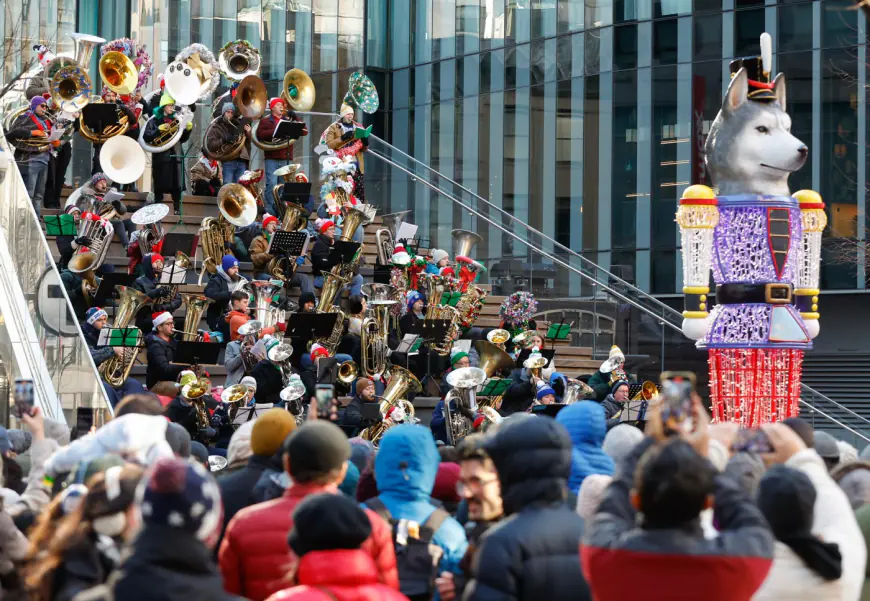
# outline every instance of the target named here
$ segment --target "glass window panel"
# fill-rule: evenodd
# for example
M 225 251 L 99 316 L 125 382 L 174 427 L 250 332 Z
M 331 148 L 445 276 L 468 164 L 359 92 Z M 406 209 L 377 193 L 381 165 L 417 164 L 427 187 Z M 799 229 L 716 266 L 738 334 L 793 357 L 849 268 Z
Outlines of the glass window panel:
M 455 11 L 456 19 L 456 54 L 467 54 L 476 52 L 480 50 L 480 36 L 481 16 L 482 12 L 479 0 L 456 0 L 456 7 Z
M 337 18 L 338 30 L 338 69 L 358 69 L 364 67 L 363 52 L 363 38 L 365 9 L 364 0 L 340 0 Z
M 723 4 L 722 0 L 694 0 L 694 5 L 693 10 L 695 14 L 713 12 L 719 12 L 723 9 Z
M 559 34 L 563 33 L 582 30 L 584 26 L 584 22 L 585 4 L 584 0 L 562 0 L 557 3 L 557 30 Z
M 477 54 L 473 54 L 457 60 L 458 70 L 457 74 L 458 96 L 465 97 L 474 96 L 480 93 L 480 61 L 481 55 Z
M 433 98 L 432 89 L 432 64 L 418 66 L 414 70 L 414 104 L 418 105 L 431 103 Z
M 456 52 L 456 0 L 432 0 L 433 4 L 432 21 L 433 55 L 433 60 L 455 56 Z
M 287 37 L 290 32 L 287 26 L 287 17 L 291 14 L 286 11 L 286 0 L 274 0 L 264 7 L 263 18 L 263 43 L 261 44 L 262 68 L 261 76 L 266 79 L 273 79 L 282 78 L 286 70 L 286 53 Z
M 637 43 L 637 25 L 628 25 L 614 28 L 614 39 L 613 66 L 614 70 L 629 69 L 633 69 L 637 67 L 638 58 Z
M 599 240 L 598 223 L 599 165 L 601 149 L 600 145 L 604 143 L 600 138 L 599 132 L 600 110 L 599 102 L 601 83 L 601 75 L 594 75 L 585 77 L 583 112 L 582 124 L 583 128 L 583 198 L 589 202 L 584 202 L 581 206 L 582 218 L 582 250 L 594 253 L 598 251 Z M 604 160 L 610 160 L 608 155 Z
M 747 56 L 757 56 L 760 51 L 760 36 L 765 30 L 765 13 L 764 9 L 755 9 L 735 12 L 734 49 L 734 57 Z
M 388 0 L 371 0 L 366 7 L 367 12 L 366 37 L 366 65 L 370 67 L 386 68 L 389 66 L 387 57 L 389 37 L 388 13 Z
M 561 36 L 556 39 L 556 60 L 557 76 L 558 80 L 570 79 L 573 69 L 573 36 Z
M 865 19 L 863 12 L 854 10 L 854 3 L 843 0 L 827 0 L 821 4 L 822 14 L 822 46 L 826 48 L 841 46 L 853 45 L 857 43 L 858 17 Z
M 415 29 L 413 38 L 414 42 L 414 50 L 413 63 L 416 64 L 432 61 L 432 0 L 416 0 L 414 17 Z
M 392 2 L 390 6 L 390 29 L 391 67 L 397 68 L 408 66 L 411 60 L 411 38 L 412 29 L 409 25 L 411 22 L 411 1 L 404 2 Z
M 678 59 L 678 21 L 674 19 L 656 21 L 653 25 L 653 65 L 663 65 L 676 63 Z
M 506 5 L 507 11 L 507 17 L 505 37 L 513 42 L 518 44 L 528 42 L 531 38 L 531 8 L 532 0 L 508 0 Z
M 557 25 L 557 2 L 552 1 L 546 2 L 533 2 L 531 5 L 531 17 L 532 21 L 531 25 L 532 29 L 531 34 L 532 39 L 536 39 L 544 37 L 550 37 L 556 35 Z
M 584 41 L 584 55 L 585 75 L 597 75 L 601 70 L 601 52 L 602 32 L 599 28 L 592 30 L 588 30 L 583 37 Z
M 313 24 L 314 16 L 311 9 L 310 0 L 300 1 L 296 0 L 288 5 L 287 19 L 286 46 L 285 56 L 288 69 L 293 67 L 302 69 L 308 72 L 312 72 L 312 48 Z M 283 72 L 278 74 L 283 76 Z
M 497 48 L 504 45 L 506 21 L 505 0 L 479 0 L 481 22 L 480 26 L 481 36 L 481 49 Z
M 638 0 L 615 0 L 613 10 L 613 21 L 616 23 L 634 21 L 638 19 Z
M 739 9 L 739 8 L 763 5 L 765 4 L 765 0 L 734 0 L 735 7 Z
M 634 248 L 636 242 L 637 172 L 638 115 L 637 110 L 637 71 L 633 70 L 614 73 L 613 78 L 613 119 L 612 180 L 611 184 L 612 200 L 611 210 L 612 244 L 613 248 Z
M 238 0 L 237 35 L 236 39 L 246 39 L 256 48 L 260 48 L 260 39 L 261 11 L 260 0 Z M 231 40 L 223 40 L 221 46 L 226 43 Z
M 392 79 L 393 109 L 408 108 L 410 98 L 411 100 L 410 76 L 411 69 L 403 69 L 392 72 Z
M 214 5 L 214 38 L 215 44 L 218 48 L 224 45 L 228 41 L 236 39 L 236 34 L 237 26 L 236 19 L 238 15 L 238 5 L 236 0 L 215 0 Z M 177 52 L 169 52 L 174 57 Z
M 654 18 L 692 14 L 692 0 L 654 0 Z
M 774 42 L 780 52 L 786 52 L 812 49 L 813 41 L 813 3 L 805 3 L 778 8 L 777 13 L 778 20 L 777 27 L 777 38 Z
M 694 22 L 693 61 L 717 60 L 721 59 L 722 41 L 722 22 L 721 15 L 706 15 L 708 16 L 695 17 Z
M 456 59 L 433 63 L 432 67 L 433 89 L 432 93 L 433 97 L 433 102 L 441 102 L 451 100 L 455 98 L 456 76 Z
M 586 4 L 585 19 L 587 28 L 597 28 L 612 25 L 613 21 L 613 9 L 612 0 L 587 0 Z
M 722 67 L 719 61 L 714 62 L 698 63 L 693 64 L 692 93 L 692 147 L 691 154 L 692 176 L 691 182 L 712 186 L 712 182 L 704 162 L 704 148 L 711 125 L 721 107 L 722 91 Z
M 505 89 L 505 49 L 500 49 L 490 53 L 491 58 L 489 88 L 490 92 L 501 91 Z
M 338 0 L 313 0 L 313 30 L 314 34 L 313 43 L 313 60 L 312 71 L 335 71 L 338 67 L 338 27 L 339 5 Z
M 675 281 L 672 275 L 669 280 L 665 276 L 675 273 L 675 248 L 676 232 L 674 218 L 677 201 L 677 190 L 680 184 L 678 177 L 678 144 L 688 142 L 678 137 L 679 124 L 678 105 L 678 80 L 676 67 L 669 66 L 652 69 L 653 122 L 652 141 L 651 207 L 652 211 L 651 234 L 652 248 L 661 250 L 653 252 L 652 289 L 654 293 L 674 292 Z M 672 264 L 664 266 L 657 265 L 657 254 L 662 261 L 668 261 Z

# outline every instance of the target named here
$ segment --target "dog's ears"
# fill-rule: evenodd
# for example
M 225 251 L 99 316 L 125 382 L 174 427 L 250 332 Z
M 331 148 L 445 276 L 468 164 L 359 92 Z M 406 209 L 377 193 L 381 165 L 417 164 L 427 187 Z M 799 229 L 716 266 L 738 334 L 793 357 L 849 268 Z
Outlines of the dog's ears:
M 786 81 L 783 72 L 776 75 L 774 82 L 774 91 L 777 101 L 780 105 L 783 111 L 786 111 Z
M 723 110 L 728 114 L 734 113 L 747 99 L 748 89 L 748 77 L 745 68 L 740 68 L 737 73 L 732 79 L 728 87 L 723 104 Z

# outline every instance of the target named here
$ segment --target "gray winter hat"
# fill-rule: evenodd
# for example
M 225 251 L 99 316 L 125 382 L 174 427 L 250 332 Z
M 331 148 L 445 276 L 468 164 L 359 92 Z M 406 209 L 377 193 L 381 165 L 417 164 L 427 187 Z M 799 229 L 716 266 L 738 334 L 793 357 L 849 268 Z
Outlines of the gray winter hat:
M 234 103 L 230 102 L 225 102 L 222 106 L 222 113 L 224 113 L 228 111 L 235 111 Z
M 608 431 L 603 442 L 602 448 L 612 459 L 617 467 L 620 466 L 623 460 L 631 451 L 638 444 L 643 440 L 644 436 L 643 432 L 638 428 L 628 424 L 619 424 Z
M 814 447 L 819 456 L 825 459 L 839 459 L 840 453 L 836 439 L 826 432 L 817 430 L 814 434 Z

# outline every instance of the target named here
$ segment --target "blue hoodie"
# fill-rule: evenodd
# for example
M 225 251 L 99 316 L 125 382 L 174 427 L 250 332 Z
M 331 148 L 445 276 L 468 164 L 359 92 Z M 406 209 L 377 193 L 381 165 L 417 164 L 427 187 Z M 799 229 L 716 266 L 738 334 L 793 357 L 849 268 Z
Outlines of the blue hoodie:
M 415 521 L 422 525 L 436 508 L 430 501 L 431 495 L 440 461 L 440 456 L 431 433 L 423 426 L 406 424 L 390 428 L 382 438 L 379 450 L 375 458 L 374 470 L 380 499 L 395 520 L 406 519 Z M 449 516 L 435 533 L 433 543 L 444 550 L 439 570 L 458 572 L 458 565 L 465 553 L 468 543 L 463 529 L 455 519 Z
M 594 474 L 612 475 L 614 471 L 614 465 L 612 459 L 601 449 L 606 433 L 606 423 L 604 410 L 599 403 L 592 401 L 582 401 L 566 407 L 557 414 L 556 421 L 560 423 L 568 430 L 572 443 L 572 468 L 568 483 L 568 487 L 573 493 L 577 494 L 584 479 L 588 476 Z

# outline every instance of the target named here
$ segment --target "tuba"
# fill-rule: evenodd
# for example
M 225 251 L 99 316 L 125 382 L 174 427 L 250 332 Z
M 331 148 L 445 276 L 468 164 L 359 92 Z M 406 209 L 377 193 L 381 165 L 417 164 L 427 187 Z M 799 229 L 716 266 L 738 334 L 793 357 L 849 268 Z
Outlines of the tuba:
M 562 403 L 565 404 L 572 404 L 587 398 L 593 398 L 595 394 L 594 390 L 581 380 L 573 379 L 567 379 L 566 385 L 566 389 L 564 393 Z
M 132 224 L 145 226 L 138 236 L 138 243 L 142 255 L 150 253 L 155 245 L 162 241 L 164 234 L 164 230 L 161 224 L 162 219 L 168 214 L 169 208 L 167 205 L 155 203 L 155 204 L 145 206 L 135 212 L 131 217 Z
M 213 54 L 208 47 L 200 43 L 194 43 L 184 49 L 176 55 L 175 60 L 169 65 L 164 77 L 165 89 L 168 94 L 181 105 L 191 105 L 212 94 L 220 82 L 220 67 Z
M 454 446 L 473 431 L 473 420 L 468 417 L 469 413 L 472 417 L 478 409 L 476 399 L 476 389 L 488 379 L 485 371 L 479 368 L 467 367 L 451 371 L 446 377 L 446 381 L 452 388 L 445 397 L 443 410 L 449 443 Z M 454 399 L 457 403 L 458 411 L 452 411 L 449 406 Z
M 439 319 L 436 315 L 440 306 L 442 296 L 445 292 L 450 290 L 450 280 L 445 276 L 430 274 L 423 274 L 419 281 L 419 285 L 426 297 L 428 304 L 425 319 Z
M 220 190 L 218 196 L 218 206 L 220 213 L 219 218 L 205 217 L 201 223 L 199 234 L 204 256 L 203 264 L 204 268 L 200 278 L 200 285 L 205 272 L 215 274 L 225 252 L 225 244 L 234 240 L 235 232 L 235 227 L 245 227 L 255 222 L 257 209 L 256 201 L 251 193 L 243 186 L 239 184 L 226 184 Z
M 198 327 L 201 319 L 208 306 L 215 301 L 203 295 L 192 293 L 181 293 L 182 304 L 184 308 L 185 313 L 183 341 L 195 341 L 199 338 Z
M 270 281 L 255 280 L 248 283 L 253 290 L 254 300 L 254 310 L 255 320 L 261 323 L 263 327 L 269 327 L 277 323 L 277 309 L 272 307 L 272 299 L 281 287 L 281 284 L 275 284 Z
M 210 159 L 223 162 L 235 160 L 241 155 L 246 143 L 246 136 L 239 121 L 229 121 L 221 114 L 210 122 L 203 135 L 203 154 Z
M 260 359 L 248 350 L 246 345 L 253 346 L 257 341 L 259 334 L 263 327 L 262 322 L 255 320 L 251 320 L 241 325 L 238 330 L 238 334 L 242 339 L 240 354 L 245 368 L 245 373 L 250 374 L 254 367 Z
M 145 133 L 148 129 L 148 123 L 141 129 L 138 140 L 140 146 L 147 152 L 154 154 L 162 153 L 171 149 L 179 142 L 183 135 L 186 127 L 193 119 L 193 114 L 185 105 L 177 110 L 172 116 L 174 120 L 166 131 L 160 131 L 150 140 L 146 140 Z M 156 118 L 151 116 L 148 121 Z
M 114 287 L 118 294 L 119 300 L 113 323 L 113 328 L 127 328 L 140 309 L 153 301 L 148 296 L 132 288 L 118 285 Z M 105 382 L 114 387 L 120 387 L 128 377 L 139 351 L 138 347 L 124 347 L 122 356 L 112 356 L 100 365 L 98 371 Z
M 470 328 L 475 322 L 479 316 L 484 304 L 487 293 L 482 288 L 475 286 L 469 286 L 466 291 L 462 293 L 455 307 L 459 313 L 460 325 Z
M 386 418 L 393 407 L 400 405 L 405 409 L 405 413 L 413 420 L 415 414 L 414 405 L 405 398 L 409 392 L 418 393 L 422 391 L 422 387 L 418 379 L 407 369 L 393 365 L 390 369 L 390 377 L 380 402 L 380 412 Z M 361 438 L 369 441 L 378 446 L 380 439 L 390 426 L 382 421 L 363 430 L 360 434 Z
M 90 250 L 79 252 L 70 260 L 68 267 L 70 271 L 83 276 L 82 289 L 82 295 L 90 305 L 90 300 L 95 295 L 101 279 L 95 276 L 95 272 L 105 261 L 114 232 L 114 228 L 110 222 L 102 218 L 92 219 L 85 218 L 79 220 L 77 237 L 86 237 L 91 239 Z
M 315 86 L 310 77 L 300 69 L 291 69 L 284 75 L 281 97 L 286 104 L 296 111 L 308 111 L 313 107 L 315 99 Z M 265 152 L 277 151 L 288 148 L 295 143 L 296 139 L 283 139 L 267 141 L 260 140 L 257 136 L 256 127 L 252 127 L 252 143 Z
M 474 248 L 483 238 L 475 232 L 460 229 L 452 230 L 454 258 L 463 257 L 470 257 Z
M 286 211 L 293 203 L 282 203 L 281 198 L 284 185 L 295 182 L 297 172 L 301 173 L 302 165 L 298 164 L 290 164 L 282 167 L 274 171 L 273 175 L 282 180 L 273 187 L 272 192 L 275 201 L 276 211 L 282 214 L 277 215 L 284 223 L 281 229 L 288 231 L 295 231 L 304 227 L 305 223 L 299 223 L 297 226 L 295 222 L 290 221 L 288 226 Z
M 480 340 L 475 342 L 475 347 L 479 356 L 479 366 L 485 373 L 488 379 L 492 378 L 501 371 L 506 370 L 513 369 L 514 365 L 514 361 L 509 354 L 492 342 Z M 491 397 L 478 399 L 479 407 L 480 411 L 485 414 L 490 421 L 498 421 L 493 414 L 500 406 L 502 401 L 502 396 Z
M 204 377 L 199 377 L 194 381 L 184 386 L 181 391 L 181 396 L 186 399 L 195 407 L 197 426 L 200 431 L 203 431 L 210 427 L 210 420 L 208 411 L 205 402 L 205 398 L 211 390 L 211 384 L 210 380 Z
M 239 39 L 227 43 L 219 50 L 218 64 L 222 73 L 231 81 L 241 81 L 251 75 L 257 75 L 260 71 L 262 62 L 259 50 L 253 47 L 245 40 Z
M 257 75 L 248 75 L 241 81 L 236 90 L 236 94 L 233 101 L 242 117 L 257 120 L 263 116 L 268 102 L 268 93 L 264 83 Z M 254 128 L 252 124 L 252 136 Z
M 378 258 L 381 265 L 390 265 L 399 229 L 407 216 L 411 211 L 407 210 L 394 213 L 388 214 L 382 216 L 382 222 L 384 227 L 377 230 L 376 234 Z
M 132 93 L 136 88 L 138 84 L 138 70 L 131 58 L 119 51 L 109 51 L 101 56 L 98 66 L 100 76 L 106 87 L 113 91 L 119 95 L 127 95 Z
M 368 378 L 374 378 L 386 372 L 387 368 L 387 360 L 390 350 L 388 346 L 389 324 L 391 307 L 398 301 L 388 300 L 373 300 L 369 303 L 375 316 L 364 318 L 361 327 L 361 361 L 364 374 Z
M 82 137 L 94 144 L 104 144 L 113 137 L 124 134 L 129 128 L 130 124 L 127 116 L 124 112 L 120 104 L 116 104 L 116 121 L 104 126 L 102 130 L 98 132 L 90 129 L 86 124 L 85 113 L 91 105 L 104 104 L 102 99 L 92 102 L 82 109 L 82 113 L 79 119 L 79 132 Z
M 348 387 L 359 377 L 359 368 L 353 360 L 342 362 L 338 367 L 337 380 Z
M 629 400 L 632 401 L 650 401 L 658 397 L 659 393 L 659 387 L 651 381 L 645 381 L 639 391 Z
M 432 339 L 428 340 L 430 348 L 440 356 L 445 356 L 449 355 L 452 348 L 454 339 L 458 337 L 461 332 L 459 324 L 460 318 L 459 313 L 455 307 L 444 305 L 440 305 L 435 307 L 433 319 L 446 320 L 449 324 L 444 339 L 440 341 Z
M 379 104 L 379 99 L 376 87 L 369 77 L 360 72 L 354 72 L 349 79 L 348 90 L 343 98 L 343 103 L 353 107 L 360 108 L 364 113 L 371 114 L 377 111 Z

